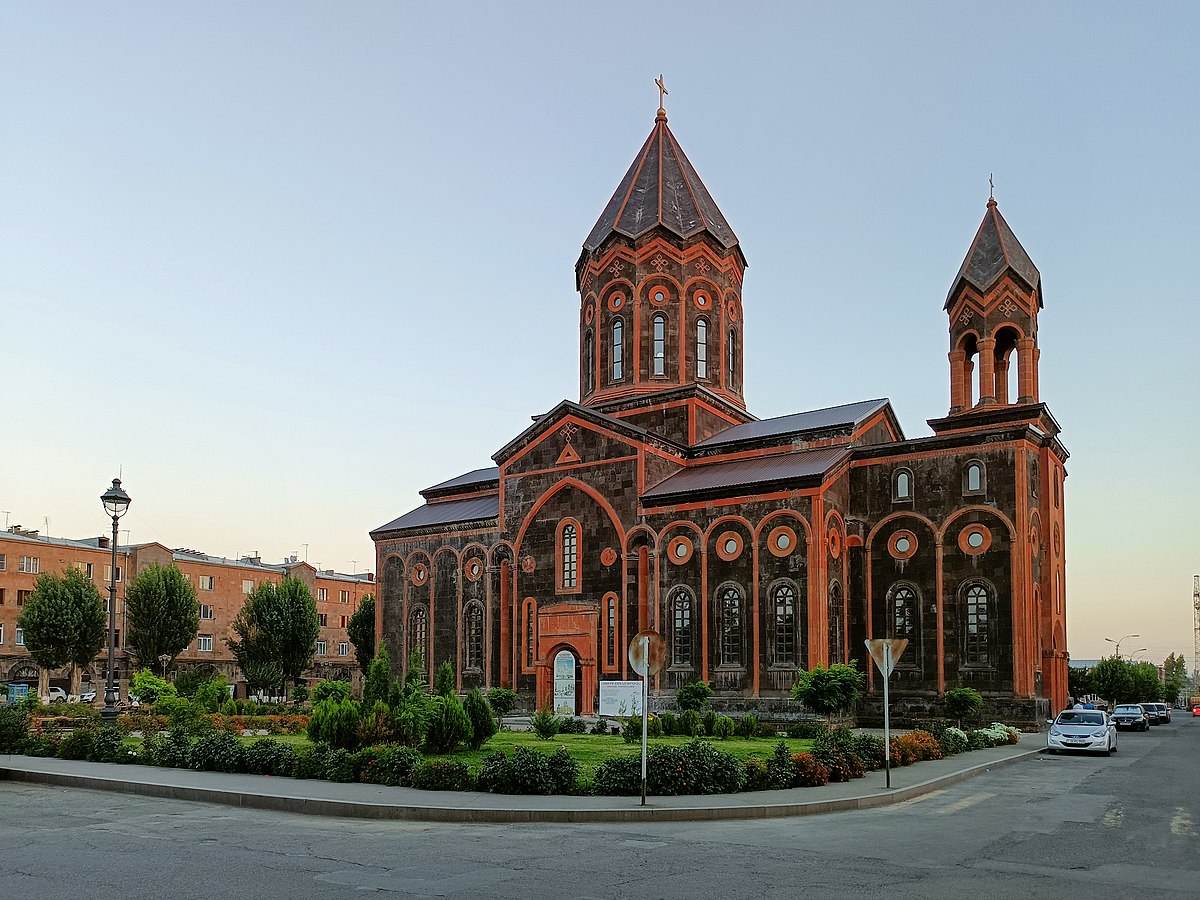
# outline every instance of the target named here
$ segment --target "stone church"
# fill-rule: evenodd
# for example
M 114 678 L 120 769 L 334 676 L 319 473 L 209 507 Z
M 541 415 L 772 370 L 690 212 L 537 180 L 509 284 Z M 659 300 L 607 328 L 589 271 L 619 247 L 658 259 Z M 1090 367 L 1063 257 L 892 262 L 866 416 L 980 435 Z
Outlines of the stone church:
M 631 678 L 627 644 L 640 631 L 653 628 L 664 637 L 667 661 L 649 688 L 660 706 L 685 682 L 703 679 L 729 708 L 768 710 L 788 697 L 797 669 L 853 660 L 870 673 L 867 719 L 882 686 L 863 645 L 866 638 L 908 638 L 890 685 L 895 708 L 922 709 L 948 688 L 967 685 L 983 693 L 992 715 L 1027 724 L 1064 705 L 1067 689 L 1063 531 L 1065 452 L 1055 419 L 1039 397 L 1037 323 L 1043 304 L 1040 274 L 991 199 L 947 296 L 950 402 L 948 414 L 928 421 L 933 436 L 907 439 L 887 399 L 874 399 L 762 420 L 747 411 L 743 390 L 743 278 L 747 263 L 738 239 L 676 140 L 661 107 L 651 132 L 585 240 L 575 269 L 579 301 L 579 399 L 561 401 L 492 455 L 493 464 L 421 490 L 424 504 L 372 531 L 380 577 L 377 631 L 400 669 L 419 647 L 429 678 L 444 659 L 453 662 L 461 688 L 502 686 L 516 689 L 527 708 L 551 703 L 556 660 L 575 681 L 574 712 L 596 712 L 600 681 Z

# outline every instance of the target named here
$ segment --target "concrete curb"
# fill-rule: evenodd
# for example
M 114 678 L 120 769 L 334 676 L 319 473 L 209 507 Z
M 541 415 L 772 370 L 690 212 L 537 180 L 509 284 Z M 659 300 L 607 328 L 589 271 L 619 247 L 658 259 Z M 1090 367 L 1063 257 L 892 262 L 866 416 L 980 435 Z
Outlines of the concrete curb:
M 0 779 L 80 789 L 85 789 L 301 814 L 366 819 L 472 824 L 565 823 L 629 823 L 730 820 L 805 816 L 882 807 L 908 801 L 991 770 L 1032 757 L 1044 751 L 1040 748 L 1004 758 L 981 763 L 910 786 L 853 797 L 794 803 L 741 804 L 725 806 L 699 805 L 642 806 L 595 808 L 529 808 L 463 805 L 457 806 L 430 806 L 324 798 L 308 798 L 262 792 L 250 793 L 226 789 L 131 781 L 65 772 L 32 771 L 0 764 Z M 499 799 L 499 795 L 468 794 L 469 798 Z M 617 801 L 637 802 L 635 798 L 611 798 Z M 753 794 L 731 795 L 752 800 Z M 669 798 L 676 802 L 693 798 Z M 449 795 L 438 793 L 443 800 Z

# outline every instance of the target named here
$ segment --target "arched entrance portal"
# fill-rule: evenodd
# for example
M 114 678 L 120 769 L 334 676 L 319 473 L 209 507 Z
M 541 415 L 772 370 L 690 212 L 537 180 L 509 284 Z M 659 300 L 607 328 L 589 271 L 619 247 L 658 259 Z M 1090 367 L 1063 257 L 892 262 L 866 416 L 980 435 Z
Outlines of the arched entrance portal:
M 559 685 L 565 690 L 568 676 L 573 684 L 574 692 L 569 701 L 572 708 L 570 715 L 594 715 L 598 691 L 597 642 L 599 616 L 596 607 L 577 604 L 566 604 L 546 609 L 539 607 L 537 618 L 538 661 L 536 694 L 538 708 L 550 706 L 557 712 L 560 698 L 557 692 Z M 563 681 L 558 683 L 556 676 L 561 670 Z
M 582 697 L 582 666 L 578 665 L 575 654 L 571 650 L 563 649 L 556 653 L 553 662 L 553 711 L 556 716 L 579 716 Z

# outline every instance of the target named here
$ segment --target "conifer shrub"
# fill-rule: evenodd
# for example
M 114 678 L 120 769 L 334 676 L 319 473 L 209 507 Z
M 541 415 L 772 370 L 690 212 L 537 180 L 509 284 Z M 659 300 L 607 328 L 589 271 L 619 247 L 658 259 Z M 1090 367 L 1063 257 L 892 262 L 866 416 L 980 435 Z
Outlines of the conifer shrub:
M 316 703 L 307 728 L 309 739 L 315 743 L 326 743 L 333 747 L 352 750 L 357 748 L 359 738 L 358 731 L 360 716 L 358 704 L 347 696 L 340 698 L 331 696 Z
M 677 717 L 671 712 L 663 712 L 660 717 L 662 728 L 662 732 L 664 736 L 673 736 L 680 733 L 678 721 Z
M 444 696 L 448 696 L 455 693 L 456 687 L 456 681 L 454 667 L 452 663 L 448 660 L 444 660 L 438 667 L 435 673 L 434 691 L 437 695 Z
M 411 774 L 411 787 L 426 790 L 466 791 L 475 789 L 475 781 L 467 765 L 458 761 L 440 760 L 428 760 L 414 767 Z
M 716 717 L 712 734 L 721 740 L 728 740 L 735 734 L 735 722 L 731 717 L 723 715 Z
M 392 704 L 392 720 L 395 737 L 404 746 L 415 748 L 423 745 L 432 708 L 432 698 L 424 691 L 423 682 L 417 683 L 411 682 L 394 692 L 397 696 Z
M 340 700 L 350 698 L 350 687 L 349 682 L 340 680 L 320 681 L 312 690 L 311 697 L 314 706 L 326 700 L 333 699 Z M 253 711 L 246 714 L 254 714 Z
M 469 743 L 473 750 L 479 750 L 496 732 L 498 728 L 491 707 L 483 694 L 478 688 L 474 688 L 468 693 L 464 704 L 464 708 L 471 723 L 472 733 Z
M 751 713 L 747 713 L 735 719 L 735 732 L 739 737 L 746 738 L 753 738 L 757 736 L 758 732 L 758 721 L 755 715 Z
M 796 770 L 790 753 L 785 742 L 781 740 L 776 746 L 772 755 L 766 762 L 767 774 L 773 789 L 787 789 L 793 787 L 796 781 Z
M 549 706 L 538 709 L 530 719 L 530 728 L 543 740 L 549 740 L 554 737 L 561 731 L 563 721 L 554 715 Z
M 362 704 L 364 710 L 372 710 L 376 702 L 381 702 L 387 706 L 392 682 L 390 660 L 386 646 L 381 643 L 374 657 L 369 664 L 363 689 Z
M 443 754 L 451 752 L 461 743 L 470 741 L 472 737 L 472 725 L 462 704 L 454 694 L 433 696 L 430 706 L 430 713 L 425 734 L 425 742 L 428 753 Z
M 706 733 L 702 717 L 698 711 L 689 709 L 684 711 L 680 716 L 678 720 L 678 733 L 688 736 L 696 737 Z
M 585 720 L 579 717 L 564 717 L 562 720 L 560 733 L 567 734 L 586 734 L 589 729 Z
M 222 706 L 221 713 L 226 716 L 232 717 L 238 715 L 238 704 L 232 699 L 228 699 Z
M 709 737 L 714 736 L 718 718 L 718 714 L 710 708 L 703 711 L 702 718 L 704 735 Z
M 590 733 L 594 735 L 607 735 L 609 732 L 609 721 L 604 717 L 600 717 L 590 730 Z

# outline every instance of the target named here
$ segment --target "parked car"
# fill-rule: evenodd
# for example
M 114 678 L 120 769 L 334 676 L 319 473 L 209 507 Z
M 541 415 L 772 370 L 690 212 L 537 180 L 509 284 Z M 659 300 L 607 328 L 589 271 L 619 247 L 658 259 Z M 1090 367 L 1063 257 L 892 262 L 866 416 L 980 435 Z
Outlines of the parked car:
M 1169 713 L 1165 708 L 1165 704 L 1152 702 L 1139 704 L 1146 710 L 1152 725 L 1164 724 L 1170 721 Z
M 97 695 L 97 690 L 92 689 L 81 692 L 79 699 L 81 703 L 85 703 L 90 704 L 95 702 Z
M 1200 705 L 1192 707 L 1192 713 L 1193 717 L 1200 717 Z
M 50 687 L 48 693 L 49 700 L 51 703 L 66 702 L 67 698 L 67 694 L 62 688 L 56 687 Z
M 1108 755 L 1117 750 L 1116 722 L 1103 711 L 1070 709 L 1061 711 L 1051 725 L 1047 740 L 1048 752 L 1052 754 L 1072 750 L 1101 753 Z
M 1138 704 L 1125 704 L 1117 706 L 1114 710 L 1112 717 L 1118 729 L 1127 728 L 1131 730 L 1146 731 L 1150 730 L 1150 720 L 1148 712 Z

